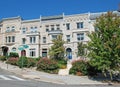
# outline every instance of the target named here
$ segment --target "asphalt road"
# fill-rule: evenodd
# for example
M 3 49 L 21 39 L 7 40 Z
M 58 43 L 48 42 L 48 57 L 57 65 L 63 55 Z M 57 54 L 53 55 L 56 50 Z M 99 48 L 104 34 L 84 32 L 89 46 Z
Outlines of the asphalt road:
M 43 82 L 38 81 L 40 82 L 34 80 L 26 79 L 23 78 L 19 76 L 4 70 L 0 69 L 0 87 L 120 87 L 120 85 L 113 85 L 115 86 L 111 85 L 70 85 L 60 84 L 56 84 Z

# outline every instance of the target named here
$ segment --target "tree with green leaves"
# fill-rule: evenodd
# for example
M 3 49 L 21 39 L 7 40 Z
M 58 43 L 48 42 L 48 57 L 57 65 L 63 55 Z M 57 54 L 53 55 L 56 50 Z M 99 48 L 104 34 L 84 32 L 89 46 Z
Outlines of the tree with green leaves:
M 57 59 L 55 60 L 60 60 L 64 58 L 64 55 L 65 51 L 64 46 L 63 46 L 65 42 L 63 41 L 62 36 L 63 35 L 58 35 L 56 39 L 52 40 L 53 44 L 50 49 L 49 52 L 50 58 Z
M 112 79 L 114 72 L 119 71 L 120 74 L 120 16 L 117 16 L 119 15 L 112 13 L 114 12 L 107 12 L 106 14 L 102 14 L 99 18 L 96 19 L 95 27 L 96 31 L 91 33 L 91 34 L 88 35 L 91 40 L 91 41 L 88 42 L 88 48 L 89 52 L 88 57 L 90 58 L 90 62 L 92 66 L 96 67 L 97 69 L 102 71 L 102 73 L 106 76 L 107 73 L 109 73 L 111 77 L 111 79 Z
M 83 42 L 80 42 L 76 45 L 78 45 L 77 48 L 78 48 L 78 52 L 77 56 L 83 57 L 84 55 L 85 57 L 85 44 L 84 46 Z

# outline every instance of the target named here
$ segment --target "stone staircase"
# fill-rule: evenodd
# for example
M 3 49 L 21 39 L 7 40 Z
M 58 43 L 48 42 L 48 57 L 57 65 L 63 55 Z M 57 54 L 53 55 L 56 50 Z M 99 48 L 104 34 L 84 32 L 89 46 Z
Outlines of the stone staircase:
M 72 66 L 73 65 L 69 62 L 67 62 L 67 68 L 65 69 L 60 69 L 58 73 L 60 75 L 69 75 L 69 71 Z

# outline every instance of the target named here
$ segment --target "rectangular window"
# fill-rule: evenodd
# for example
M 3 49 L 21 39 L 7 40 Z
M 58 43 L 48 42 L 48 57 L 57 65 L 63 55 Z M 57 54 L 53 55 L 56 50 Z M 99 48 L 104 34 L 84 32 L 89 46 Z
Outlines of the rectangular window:
M 36 37 L 34 36 L 35 37 L 30 37 L 30 43 L 33 44 L 31 43 L 36 43 Z
M 52 35 L 52 40 L 57 39 L 57 35 Z
M 66 25 L 66 29 L 69 30 L 70 30 L 70 23 L 67 23 Z
M 36 43 L 36 37 L 33 37 L 33 43 Z
M 8 36 L 8 42 L 11 42 L 11 38 L 12 37 Z
M 26 32 L 26 28 L 22 28 L 22 33 L 25 34 Z
M 70 42 L 70 35 L 66 35 L 67 41 L 68 42 Z
M 46 32 L 50 31 L 49 30 L 49 26 L 47 24 L 46 28 Z
M 6 32 L 10 32 L 10 27 L 7 27 L 6 30 Z
M 15 27 L 13 25 L 11 31 L 14 32 L 15 31 Z
M 42 57 L 47 57 L 47 49 L 42 49 Z
M 22 38 L 22 44 L 25 44 L 26 39 L 24 38 Z
M 15 36 L 12 36 L 12 42 L 15 42 Z
M 30 37 L 30 43 L 32 43 L 32 37 Z
M 51 31 L 54 31 L 54 25 L 51 25 Z
M 37 26 L 33 27 L 31 27 L 30 30 L 31 33 L 33 33 L 37 32 Z
M 5 37 L 6 42 L 7 44 L 7 37 Z
M 36 51 L 34 47 L 33 49 L 29 49 L 30 53 L 30 57 L 35 57 L 36 56 L 35 52 L 36 54 L 35 50 Z
M 58 23 L 56 26 L 56 30 L 60 30 L 60 25 Z
M 83 41 L 84 39 L 84 33 L 80 33 L 78 34 L 77 35 L 77 40 L 79 41 Z
M 77 25 L 77 29 L 83 28 L 83 22 L 78 22 Z
M 46 43 L 46 37 L 43 37 L 43 43 Z

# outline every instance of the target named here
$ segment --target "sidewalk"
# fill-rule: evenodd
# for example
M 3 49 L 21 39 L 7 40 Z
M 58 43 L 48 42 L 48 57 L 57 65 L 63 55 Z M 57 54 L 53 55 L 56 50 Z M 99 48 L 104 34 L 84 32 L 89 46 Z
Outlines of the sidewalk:
M 50 74 L 38 71 L 37 71 L 34 69 L 27 68 L 21 69 L 19 67 L 10 65 L 8 63 L 8 65 L 5 63 L 0 61 L 0 68 L 6 70 L 10 71 L 11 72 L 15 73 L 22 76 L 23 77 L 29 79 L 35 79 L 33 80 L 48 82 L 61 84 L 76 85 L 81 85 L 79 84 L 83 85 L 87 85 L 85 84 L 90 85 L 90 84 L 95 85 L 101 85 L 99 84 L 103 85 L 107 85 L 107 83 L 103 83 L 99 81 L 97 81 L 90 79 L 86 76 L 75 76 L 71 75 L 63 76 L 55 74 Z

